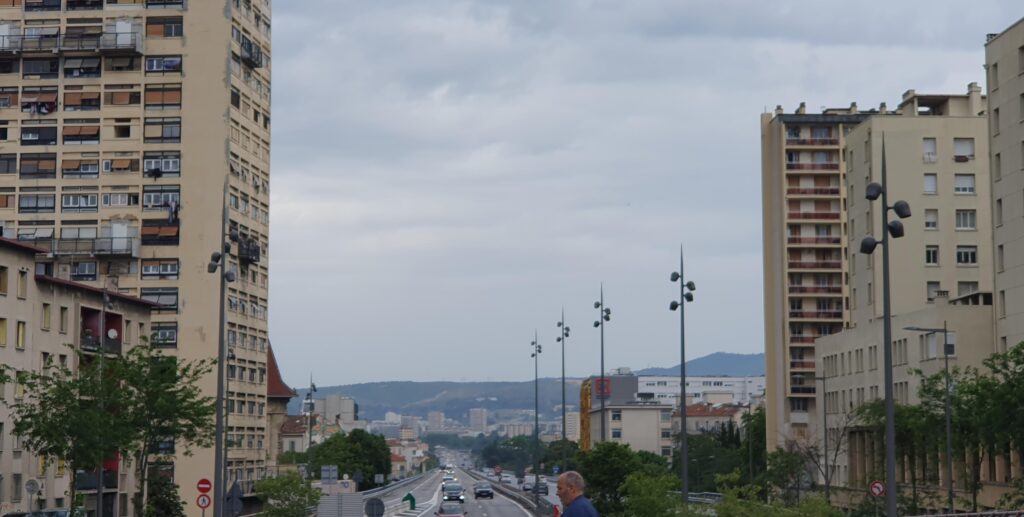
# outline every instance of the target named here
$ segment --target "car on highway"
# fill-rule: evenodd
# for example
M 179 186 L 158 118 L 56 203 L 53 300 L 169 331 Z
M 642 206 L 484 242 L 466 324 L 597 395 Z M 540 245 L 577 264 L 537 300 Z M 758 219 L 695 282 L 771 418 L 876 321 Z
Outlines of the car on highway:
M 461 504 L 455 503 L 443 503 L 435 514 L 440 517 L 465 517 L 466 515 Z
M 533 486 L 534 486 L 532 482 L 526 481 L 528 482 L 524 482 L 521 486 L 521 489 L 525 492 L 530 492 L 533 490 Z
M 473 490 L 475 499 L 482 498 L 488 498 L 493 499 L 494 495 L 493 490 L 489 482 L 479 482 L 474 485 Z
M 444 475 L 442 481 L 441 486 L 442 490 L 448 483 L 454 482 L 457 480 L 454 475 L 449 474 L 445 474 L 447 475 Z
M 538 494 L 545 495 L 549 495 L 549 485 L 545 482 L 541 482 L 534 487 L 534 492 L 535 490 Z
M 464 491 L 461 484 L 452 482 L 447 484 L 442 490 L 443 494 L 443 501 L 453 501 L 464 502 L 465 500 Z

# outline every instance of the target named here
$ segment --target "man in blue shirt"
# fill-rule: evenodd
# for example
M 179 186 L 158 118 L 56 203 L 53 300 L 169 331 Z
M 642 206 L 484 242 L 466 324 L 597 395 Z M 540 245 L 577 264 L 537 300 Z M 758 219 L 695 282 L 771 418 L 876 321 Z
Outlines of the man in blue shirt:
M 591 503 L 583 494 L 585 483 L 581 475 L 575 471 L 567 471 L 558 478 L 557 485 L 557 495 L 562 504 L 563 509 L 562 517 L 599 517 L 599 514 Z

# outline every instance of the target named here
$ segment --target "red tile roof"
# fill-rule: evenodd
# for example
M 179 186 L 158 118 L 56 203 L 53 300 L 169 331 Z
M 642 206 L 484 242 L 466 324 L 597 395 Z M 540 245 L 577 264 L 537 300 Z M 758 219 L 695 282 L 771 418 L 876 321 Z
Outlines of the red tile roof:
M 12 248 L 27 253 L 34 254 L 47 253 L 47 250 L 33 246 L 32 246 L 21 241 L 0 237 L 0 247 Z
M 307 430 L 306 421 L 307 423 L 307 418 L 302 415 L 288 415 L 281 426 L 281 434 L 305 434 Z
M 394 463 L 405 463 L 406 461 L 405 457 L 401 455 L 393 454 L 391 456 L 391 462 Z
M 124 301 L 149 308 L 159 305 L 150 301 L 139 298 L 118 293 L 114 291 L 106 290 L 81 283 L 44 275 L 34 275 L 37 281 L 68 287 L 79 290 L 92 292 L 101 295 L 105 293 L 112 299 Z
M 687 406 L 687 417 L 732 417 L 741 410 L 738 406 L 722 405 L 720 406 L 708 404 L 695 404 Z
M 281 375 L 272 346 L 268 344 L 268 351 L 267 368 L 268 372 L 267 387 L 267 398 L 289 399 L 296 396 L 296 391 L 285 384 Z

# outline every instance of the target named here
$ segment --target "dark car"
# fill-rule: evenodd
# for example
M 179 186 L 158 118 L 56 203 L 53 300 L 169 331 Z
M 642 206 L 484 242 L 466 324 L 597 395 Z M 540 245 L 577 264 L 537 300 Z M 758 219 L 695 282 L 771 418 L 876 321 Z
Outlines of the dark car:
M 486 498 L 493 499 L 494 495 L 493 490 L 490 484 L 491 483 L 482 482 L 474 484 L 474 498 Z
M 465 500 L 463 486 L 457 483 L 449 483 L 442 489 L 443 495 L 443 501 L 455 501 L 462 502 Z
M 539 494 L 544 495 L 549 495 L 549 488 L 547 482 L 543 482 L 535 485 L 533 491 Z
M 440 517 L 466 517 L 461 504 L 455 503 L 443 503 L 440 508 L 440 510 L 434 514 Z

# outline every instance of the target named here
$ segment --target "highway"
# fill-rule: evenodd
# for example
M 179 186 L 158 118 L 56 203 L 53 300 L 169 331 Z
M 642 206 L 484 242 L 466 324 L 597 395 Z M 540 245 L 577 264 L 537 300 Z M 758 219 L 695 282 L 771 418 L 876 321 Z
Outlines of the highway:
M 459 483 L 463 484 L 466 498 L 463 507 L 467 517 L 530 517 L 530 513 L 521 506 L 496 492 L 493 499 L 474 499 L 473 490 L 474 478 L 460 469 L 455 469 L 455 475 Z M 424 481 L 417 484 L 411 490 L 417 501 L 417 508 L 413 511 L 396 507 L 396 503 L 403 497 L 405 492 L 389 496 L 384 499 L 389 511 L 384 515 L 400 517 L 433 517 L 438 508 L 441 498 L 440 486 L 441 478 L 440 474 L 433 474 L 425 477 Z

